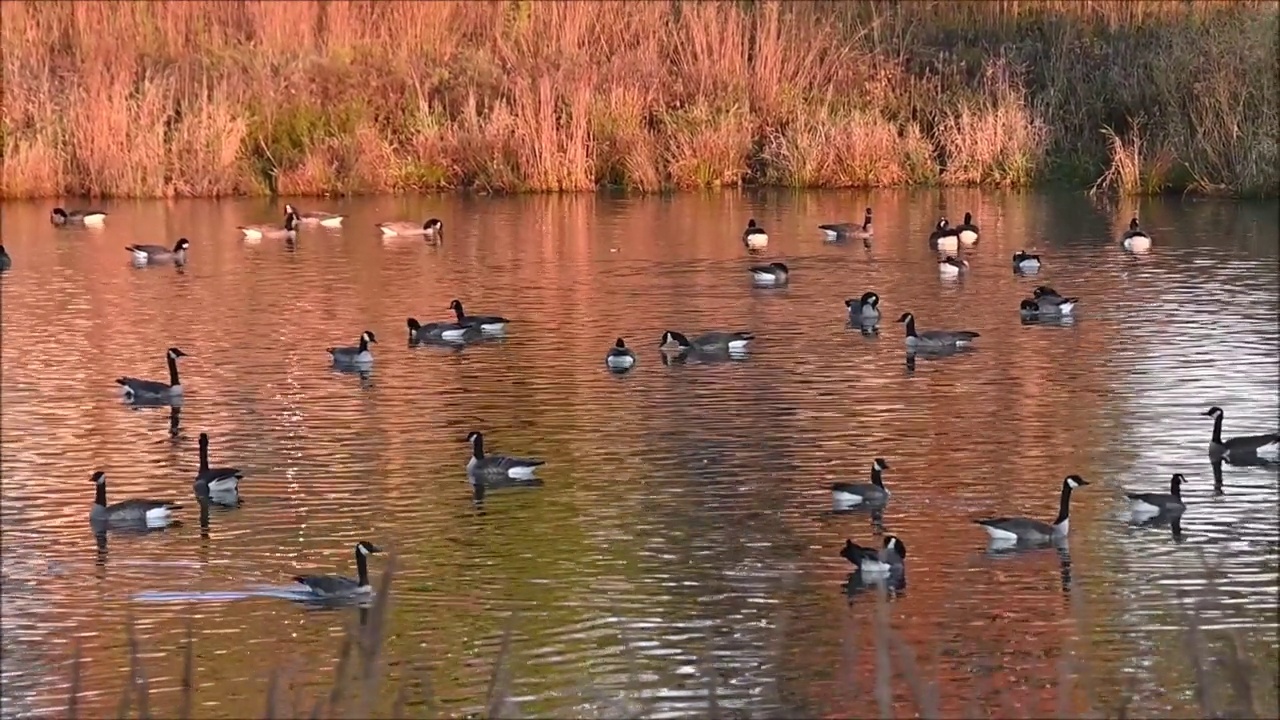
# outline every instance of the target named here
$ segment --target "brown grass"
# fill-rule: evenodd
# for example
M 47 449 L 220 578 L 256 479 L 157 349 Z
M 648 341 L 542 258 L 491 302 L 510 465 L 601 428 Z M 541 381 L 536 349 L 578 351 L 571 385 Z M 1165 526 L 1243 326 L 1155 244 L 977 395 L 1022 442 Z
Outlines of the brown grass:
M 1280 195 L 1280 92 L 1275 75 L 1278 2 L 951 2 L 697 3 L 543 2 L 357 2 L 348 0 L 226 3 L 203 0 L 180 3 L 16 0 L 0 4 L 0 49 L 3 53 L 0 196 L 7 198 L 71 194 L 145 197 L 390 192 L 471 188 L 489 191 L 580 191 L 611 184 L 641 191 L 754 184 L 835 187 L 923 184 L 1018 187 L 1060 178 L 1085 185 L 1113 167 L 1113 146 L 1104 129 L 1131 143 L 1130 118 L 1144 118 L 1143 145 L 1153 148 L 1160 181 L 1125 183 L 1115 173 L 1098 187 L 1126 193 L 1186 189 L 1243 194 Z

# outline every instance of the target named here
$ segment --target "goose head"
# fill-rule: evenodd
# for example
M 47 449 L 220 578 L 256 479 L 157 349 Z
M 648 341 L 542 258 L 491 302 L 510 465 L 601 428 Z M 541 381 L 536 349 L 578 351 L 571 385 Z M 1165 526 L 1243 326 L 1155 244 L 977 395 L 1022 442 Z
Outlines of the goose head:
M 1090 484 L 1084 479 L 1078 475 L 1073 474 L 1068 476 L 1064 479 L 1064 486 L 1070 489 L 1075 489 Z
M 421 324 L 419 322 L 416 318 L 410 317 L 406 321 L 408 329 L 411 333 L 415 333 L 421 328 Z
M 1020 304 L 1020 311 L 1037 312 L 1039 311 L 1038 305 L 1034 300 L 1028 299 L 1023 299 Z
M 776 271 L 786 274 L 789 273 L 789 269 L 787 265 L 781 262 L 771 262 L 768 266 Z
M 759 227 L 755 219 L 751 217 L 747 224 L 747 230 L 756 229 Z
M 429 218 L 426 222 L 423 227 L 426 232 L 433 233 L 440 232 L 442 229 L 442 222 L 437 218 Z
M 1224 411 L 1220 407 L 1214 406 L 1203 413 L 1201 415 L 1212 417 L 1216 419 L 1220 418 L 1224 415 Z
M 873 292 L 865 292 L 859 301 L 864 306 L 868 305 L 874 308 L 877 308 L 880 301 L 879 296 Z
M 945 216 L 940 218 L 935 228 L 940 231 L 948 229 L 949 222 Z
M 383 552 L 381 548 L 368 541 L 361 541 L 357 543 L 356 548 L 357 552 L 366 557 L 372 554 Z
M 625 342 L 623 338 L 619 337 L 616 341 L 614 345 L 615 348 L 621 350 L 625 350 L 626 346 Z
M 898 319 L 896 322 L 903 323 L 907 322 L 914 321 L 914 317 L 912 313 L 908 312 L 904 312 Z
M 179 239 L 175 245 L 174 250 L 175 253 L 188 251 L 190 244 L 188 239 L 184 237 Z
M 448 309 L 457 313 L 462 314 L 463 312 L 463 306 L 460 300 L 454 298 L 451 302 Z
M 1129 230 L 1133 231 L 1137 231 L 1139 228 L 1139 222 L 1136 216 L 1131 219 L 1129 226 Z
M 466 437 L 466 442 L 474 445 L 478 441 L 483 441 L 483 434 L 479 431 L 470 431 Z
M 167 356 L 171 359 L 175 359 L 183 357 L 189 356 L 177 347 L 172 347 L 167 350 Z
M 64 224 L 68 219 L 68 214 L 62 207 L 56 207 L 52 210 L 50 218 L 52 223 L 57 224 Z
M 879 471 L 883 471 L 889 469 L 887 462 L 882 458 L 878 457 L 873 460 L 873 468 Z
M 966 225 L 972 224 L 972 216 L 970 212 L 966 212 L 964 215 L 963 223 Z
M 1036 299 L 1046 296 L 1057 296 L 1058 294 L 1055 290 L 1048 286 L 1042 285 L 1036 287 L 1033 291 L 1033 295 Z
M 299 220 L 298 215 L 292 211 L 286 213 L 284 224 L 284 228 L 289 231 L 295 231 Z
M 292 214 L 296 214 L 296 208 L 290 204 L 286 204 L 284 208 L 286 215 Z
M 92 475 L 92 481 L 97 485 L 101 485 L 105 484 L 105 471 L 97 470 Z
M 209 437 L 207 433 L 202 432 L 199 436 L 198 440 L 200 449 L 207 449 L 209 442 Z
M 884 546 L 886 549 L 897 553 L 899 557 L 905 559 L 907 556 L 907 546 L 899 538 L 893 535 L 887 535 L 884 539 Z
M 361 335 L 361 340 L 367 343 L 377 343 L 375 334 L 371 331 L 365 330 Z
M 673 331 L 668 330 L 663 333 L 660 341 L 659 348 L 664 347 L 670 344 L 674 344 L 682 348 L 691 346 L 688 340 L 683 334 Z

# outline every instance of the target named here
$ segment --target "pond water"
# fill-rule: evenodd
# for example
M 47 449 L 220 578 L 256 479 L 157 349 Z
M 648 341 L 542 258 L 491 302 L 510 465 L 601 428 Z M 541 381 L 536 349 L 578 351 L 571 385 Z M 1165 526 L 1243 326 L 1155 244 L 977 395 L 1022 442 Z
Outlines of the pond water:
M 1002 713 L 991 687 L 1013 691 L 1026 715 L 1116 702 L 1127 691 L 1149 715 L 1195 708 L 1182 652 L 1180 591 L 1212 599 L 1204 623 L 1241 630 L 1275 657 L 1280 536 L 1275 470 L 1210 465 L 1208 406 L 1224 407 L 1228 436 L 1275 429 L 1277 414 L 1277 204 L 1143 200 L 1139 212 L 1156 245 L 1145 255 L 1124 254 L 1116 240 L 1134 209 L 1102 210 L 1078 195 L 931 192 L 739 193 L 638 198 L 595 196 L 361 198 L 296 204 L 348 215 L 344 229 L 304 229 L 295 243 L 241 241 L 236 225 L 278 221 L 284 200 L 101 203 L 111 213 L 104 229 L 55 229 L 47 218 L 53 202 L 0 205 L 0 234 L 15 263 L 0 279 L 2 307 L 3 679 L 5 714 L 64 714 L 74 642 L 82 646 L 82 714 L 112 714 L 130 666 L 125 623 L 134 620 L 157 714 L 176 711 L 187 622 L 194 619 L 197 715 L 217 719 L 260 715 L 271 669 L 284 663 L 305 698 L 324 692 L 354 608 L 316 611 L 272 592 L 299 571 L 354 573 L 353 544 L 367 538 L 398 555 L 386 650 L 393 683 L 426 677 L 445 715 L 482 712 L 502 629 L 511 622 L 511 696 L 525 715 L 584 715 L 602 698 L 645 696 L 652 715 L 703 714 L 711 674 L 719 707 L 740 717 L 874 715 L 873 594 L 846 594 L 845 538 L 868 545 L 882 526 L 909 545 L 907 589 L 891 598 L 886 614 L 937 686 L 944 714 L 963 714 L 973 701 Z M 1076 472 L 1092 483 L 1074 493 L 1069 550 L 990 555 L 976 518 L 1014 513 L 1051 521 L 1063 477 Z M 153 496 L 183 501 L 179 528 L 98 539 L 88 525 L 93 470 L 107 470 L 111 500 Z M 464 473 L 469 430 L 484 430 L 489 450 L 544 458 L 543 487 L 494 491 L 477 507 Z M 506 337 L 456 350 L 406 347 L 406 317 L 443 321 L 455 297 L 470 311 L 512 318 Z M 758 338 L 745 361 L 664 365 L 657 345 L 663 331 L 752 330 Z M 191 492 L 199 432 L 211 434 L 213 463 L 241 467 L 243 506 L 200 517 Z M 969 209 L 983 230 L 966 277 L 942 279 L 925 238 L 940 212 L 956 220 Z M 182 410 L 125 406 L 113 380 L 121 374 L 164 379 L 166 347 L 184 349 Z M 927 327 L 981 332 L 974 351 L 907 365 L 899 314 L 910 310 Z M 885 457 L 891 500 L 881 516 L 832 513 L 830 483 L 866 479 L 873 457 Z M 1166 491 L 1171 472 L 1187 476 L 1180 529 L 1134 525 L 1123 492 Z M 771 232 L 764 258 L 786 260 L 793 276 L 787 289 L 753 288 L 740 230 L 751 216 Z M 1074 324 L 1022 324 L 1017 303 L 1041 282 L 1082 299 Z M 374 369 L 364 377 L 333 372 L 325 348 L 354 343 L 363 329 L 377 333 Z M 124 244 L 172 242 L 192 240 L 187 267 L 134 269 Z M 442 218 L 444 245 L 379 239 L 376 221 Z M 818 223 L 858 220 L 865 205 L 875 208 L 875 242 L 825 245 Z M 885 316 L 877 334 L 847 328 L 843 300 L 876 290 Z M 620 335 L 640 358 L 629 375 L 608 374 L 602 358 Z M 1046 263 L 1038 278 L 1013 275 L 1008 258 L 1021 248 L 1039 250 Z M 912 713 L 908 691 L 895 682 L 893 700 Z

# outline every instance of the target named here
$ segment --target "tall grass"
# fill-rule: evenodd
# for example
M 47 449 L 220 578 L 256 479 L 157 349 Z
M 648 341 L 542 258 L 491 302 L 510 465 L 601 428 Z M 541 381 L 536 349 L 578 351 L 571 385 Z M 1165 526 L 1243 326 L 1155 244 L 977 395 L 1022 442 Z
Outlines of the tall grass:
M 0 196 L 8 198 L 77 194 L 149 197 L 269 193 L 322 194 L 471 188 L 489 191 L 578 191 L 611 184 L 640 191 L 762 183 L 806 187 L 888 186 L 929 183 L 1013 187 L 1064 178 L 1083 187 L 1125 161 L 1134 122 L 1142 117 L 1143 142 L 1167 168 L 1159 182 L 1107 182 L 1099 186 L 1122 192 L 1193 190 L 1259 195 L 1280 195 L 1280 94 L 1275 72 L 1280 8 L 1275 0 L 1236 3 L 1128 1 L 1080 2 L 689 2 L 370 2 L 343 0 L 141 2 L 17 0 L 0 4 L 3 98 L 0 108 Z

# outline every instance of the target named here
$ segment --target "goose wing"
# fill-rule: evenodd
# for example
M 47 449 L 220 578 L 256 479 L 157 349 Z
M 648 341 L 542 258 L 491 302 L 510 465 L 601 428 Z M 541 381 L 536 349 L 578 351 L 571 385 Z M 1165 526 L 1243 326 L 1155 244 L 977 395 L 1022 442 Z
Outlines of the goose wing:
M 358 580 L 338 575 L 299 575 L 292 577 L 294 581 L 308 587 L 313 593 L 321 595 L 339 595 L 354 592 L 359 586 Z
M 390 221 L 377 224 L 384 234 L 399 235 L 421 235 L 425 233 L 423 226 L 419 223 L 404 221 Z
M 1252 453 L 1262 448 L 1276 444 L 1280 444 L 1280 432 L 1275 432 L 1256 435 L 1232 437 L 1224 442 L 1228 451 Z
M 978 524 L 1012 533 L 1021 536 L 1043 535 L 1048 536 L 1053 534 L 1053 527 L 1047 523 L 1027 518 L 1017 517 L 1002 517 L 998 518 L 975 520 Z
M 845 223 L 822 224 L 818 226 L 820 230 L 831 232 L 839 235 L 843 235 L 851 233 L 855 230 L 860 230 L 862 226 L 851 222 L 843 222 Z
M 237 468 L 223 467 L 221 468 L 211 468 L 199 473 L 196 481 L 197 485 L 202 485 L 212 490 L 231 489 L 237 487 L 239 479 L 243 479 L 243 473 Z
M 930 342 L 953 344 L 960 341 L 967 341 L 979 337 L 980 333 L 969 331 L 962 331 L 928 330 L 930 331 L 919 332 L 918 336 Z
M 129 252 L 136 253 L 144 253 L 148 255 L 164 255 L 170 253 L 171 249 L 163 246 L 150 244 L 143 244 L 139 245 L 130 245 L 125 247 Z
M 1179 500 L 1170 494 L 1154 493 L 1126 493 L 1126 497 L 1131 500 L 1140 502 L 1157 507 L 1161 507 L 1172 504 L 1180 504 Z
M 169 384 L 158 381 L 147 380 L 125 376 L 116 379 L 116 383 L 122 386 L 128 391 L 138 395 L 160 395 L 168 393 L 171 387 Z
M 862 546 L 855 543 L 847 543 L 841 553 L 848 561 L 858 567 L 863 560 L 871 560 L 876 561 L 880 560 L 879 552 L 872 548 Z
M 479 324 L 479 325 L 494 324 L 505 324 L 509 322 L 507 318 L 499 316 L 466 315 L 465 322 L 472 325 Z
M 336 360 L 341 359 L 349 359 L 355 357 L 359 352 L 359 347 L 330 347 L 325 350 Z
M 500 470 L 504 472 L 514 469 L 523 468 L 532 468 L 544 465 L 545 461 L 540 459 L 515 457 L 509 456 L 495 456 L 487 456 L 486 467 L 491 467 L 496 470 Z

